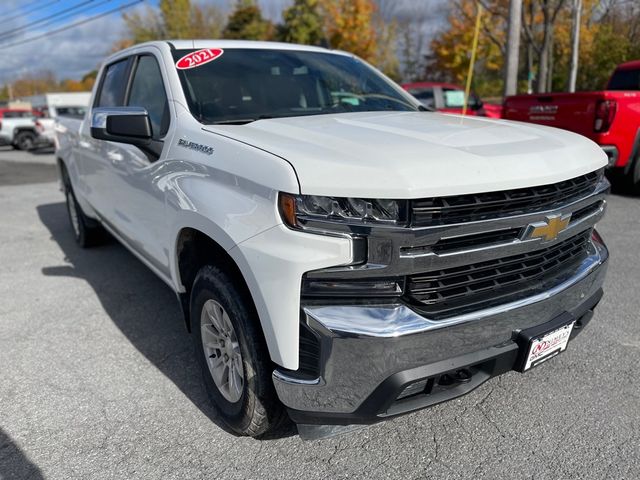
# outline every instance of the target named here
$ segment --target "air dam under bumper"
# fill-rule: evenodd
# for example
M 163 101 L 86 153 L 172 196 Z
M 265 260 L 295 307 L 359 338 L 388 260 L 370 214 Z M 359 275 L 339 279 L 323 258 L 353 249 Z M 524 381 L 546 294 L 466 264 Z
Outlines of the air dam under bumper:
M 514 339 L 519 331 L 553 321 L 559 317 L 577 320 L 571 339 L 586 325 L 602 295 L 602 287 L 607 267 L 608 251 L 596 233 L 591 242 L 589 254 L 572 277 L 553 288 L 519 301 L 445 320 L 433 321 L 418 315 L 406 306 L 311 306 L 303 308 L 308 324 L 319 336 L 321 346 L 319 378 L 305 381 L 278 369 L 274 371 L 273 380 L 279 397 L 289 410 L 291 418 L 299 424 L 338 425 L 371 423 L 449 400 L 469 392 L 490 378 L 513 369 L 516 365 L 518 347 Z M 459 381 L 453 378 L 461 368 L 470 378 Z M 401 398 L 408 387 L 416 389 L 417 394 Z

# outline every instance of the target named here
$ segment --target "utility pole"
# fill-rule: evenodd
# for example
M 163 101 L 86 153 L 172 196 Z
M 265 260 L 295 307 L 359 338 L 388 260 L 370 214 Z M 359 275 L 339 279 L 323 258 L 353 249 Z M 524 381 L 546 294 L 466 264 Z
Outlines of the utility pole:
M 504 96 L 513 95 L 517 93 L 517 83 L 519 60 L 520 32 L 521 28 L 521 22 L 522 0 L 510 0 L 509 10 L 508 33 L 506 49 L 506 62 L 504 80 Z
M 574 93 L 576 88 L 579 54 L 580 28 L 582 4 L 582 0 L 573 0 L 572 19 L 573 23 L 572 28 L 572 47 L 569 82 L 568 91 Z

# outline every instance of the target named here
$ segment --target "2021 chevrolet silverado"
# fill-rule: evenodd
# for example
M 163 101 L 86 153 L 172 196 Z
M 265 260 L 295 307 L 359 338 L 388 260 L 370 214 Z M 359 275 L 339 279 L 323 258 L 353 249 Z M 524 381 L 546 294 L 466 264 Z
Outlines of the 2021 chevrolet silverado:
M 372 423 L 465 394 L 493 376 L 513 369 L 524 371 L 560 353 L 589 320 L 601 296 L 608 251 L 593 226 L 603 215 L 608 184 L 602 173 L 607 157 L 592 141 L 569 132 L 545 127 L 425 112 L 418 101 L 366 63 L 350 54 L 313 47 L 261 42 L 196 40 L 146 43 L 108 57 L 100 72 L 86 119 L 60 119 L 57 157 L 74 235 L 81 246 L 90 245 L 100 227 L 105 227 L 178 294 L 210 397 L 226 423 L 238 434 L 258 436 L 276 427 L 289 416 L 305 434 L 313 435 L 314 426 Z

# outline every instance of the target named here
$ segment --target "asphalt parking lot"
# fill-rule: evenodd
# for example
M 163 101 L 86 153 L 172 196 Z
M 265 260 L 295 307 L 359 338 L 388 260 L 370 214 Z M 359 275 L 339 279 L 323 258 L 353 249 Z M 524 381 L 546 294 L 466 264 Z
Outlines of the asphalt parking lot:
M 305 443 L 294 432 L 282 438 L 261 441 L 234 437 L 220 428 L 206 398 L 174 294 L 115 240 L 85 252 L 75 245 L 56 180 L 53 154 L 28 154 L 0 148 L 0 465 L 0 479 L 135 478 L 311 479 L 374 478 L 636 479 L 640 477 L 640 376 L 633 373 L 640 362 L 640 253 L 640 198 L 611 196 L 607 216 L 600 229 L 612 252 L 606 294 L 591 324 L 569 347 L 563 355 L 524 375 L 512 373 L 488 382 L 461 399 L 343 436 Z

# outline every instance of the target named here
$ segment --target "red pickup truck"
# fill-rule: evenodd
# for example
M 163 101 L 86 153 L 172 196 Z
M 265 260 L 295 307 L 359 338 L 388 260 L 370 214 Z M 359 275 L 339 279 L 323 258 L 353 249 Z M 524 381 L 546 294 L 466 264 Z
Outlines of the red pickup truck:
M 566 129 L 584 135 L 599 144 L 609 157 L 609 172 L 614 180 L 621 180 L 635 192 L 640 194 L 640 60 L 620 64 L 612 74 L 605 91 L 569 93 L 555 93 L 535 95 L 521 95 L 506 97 L 503 108 L 503 118 L 541 124 Z

